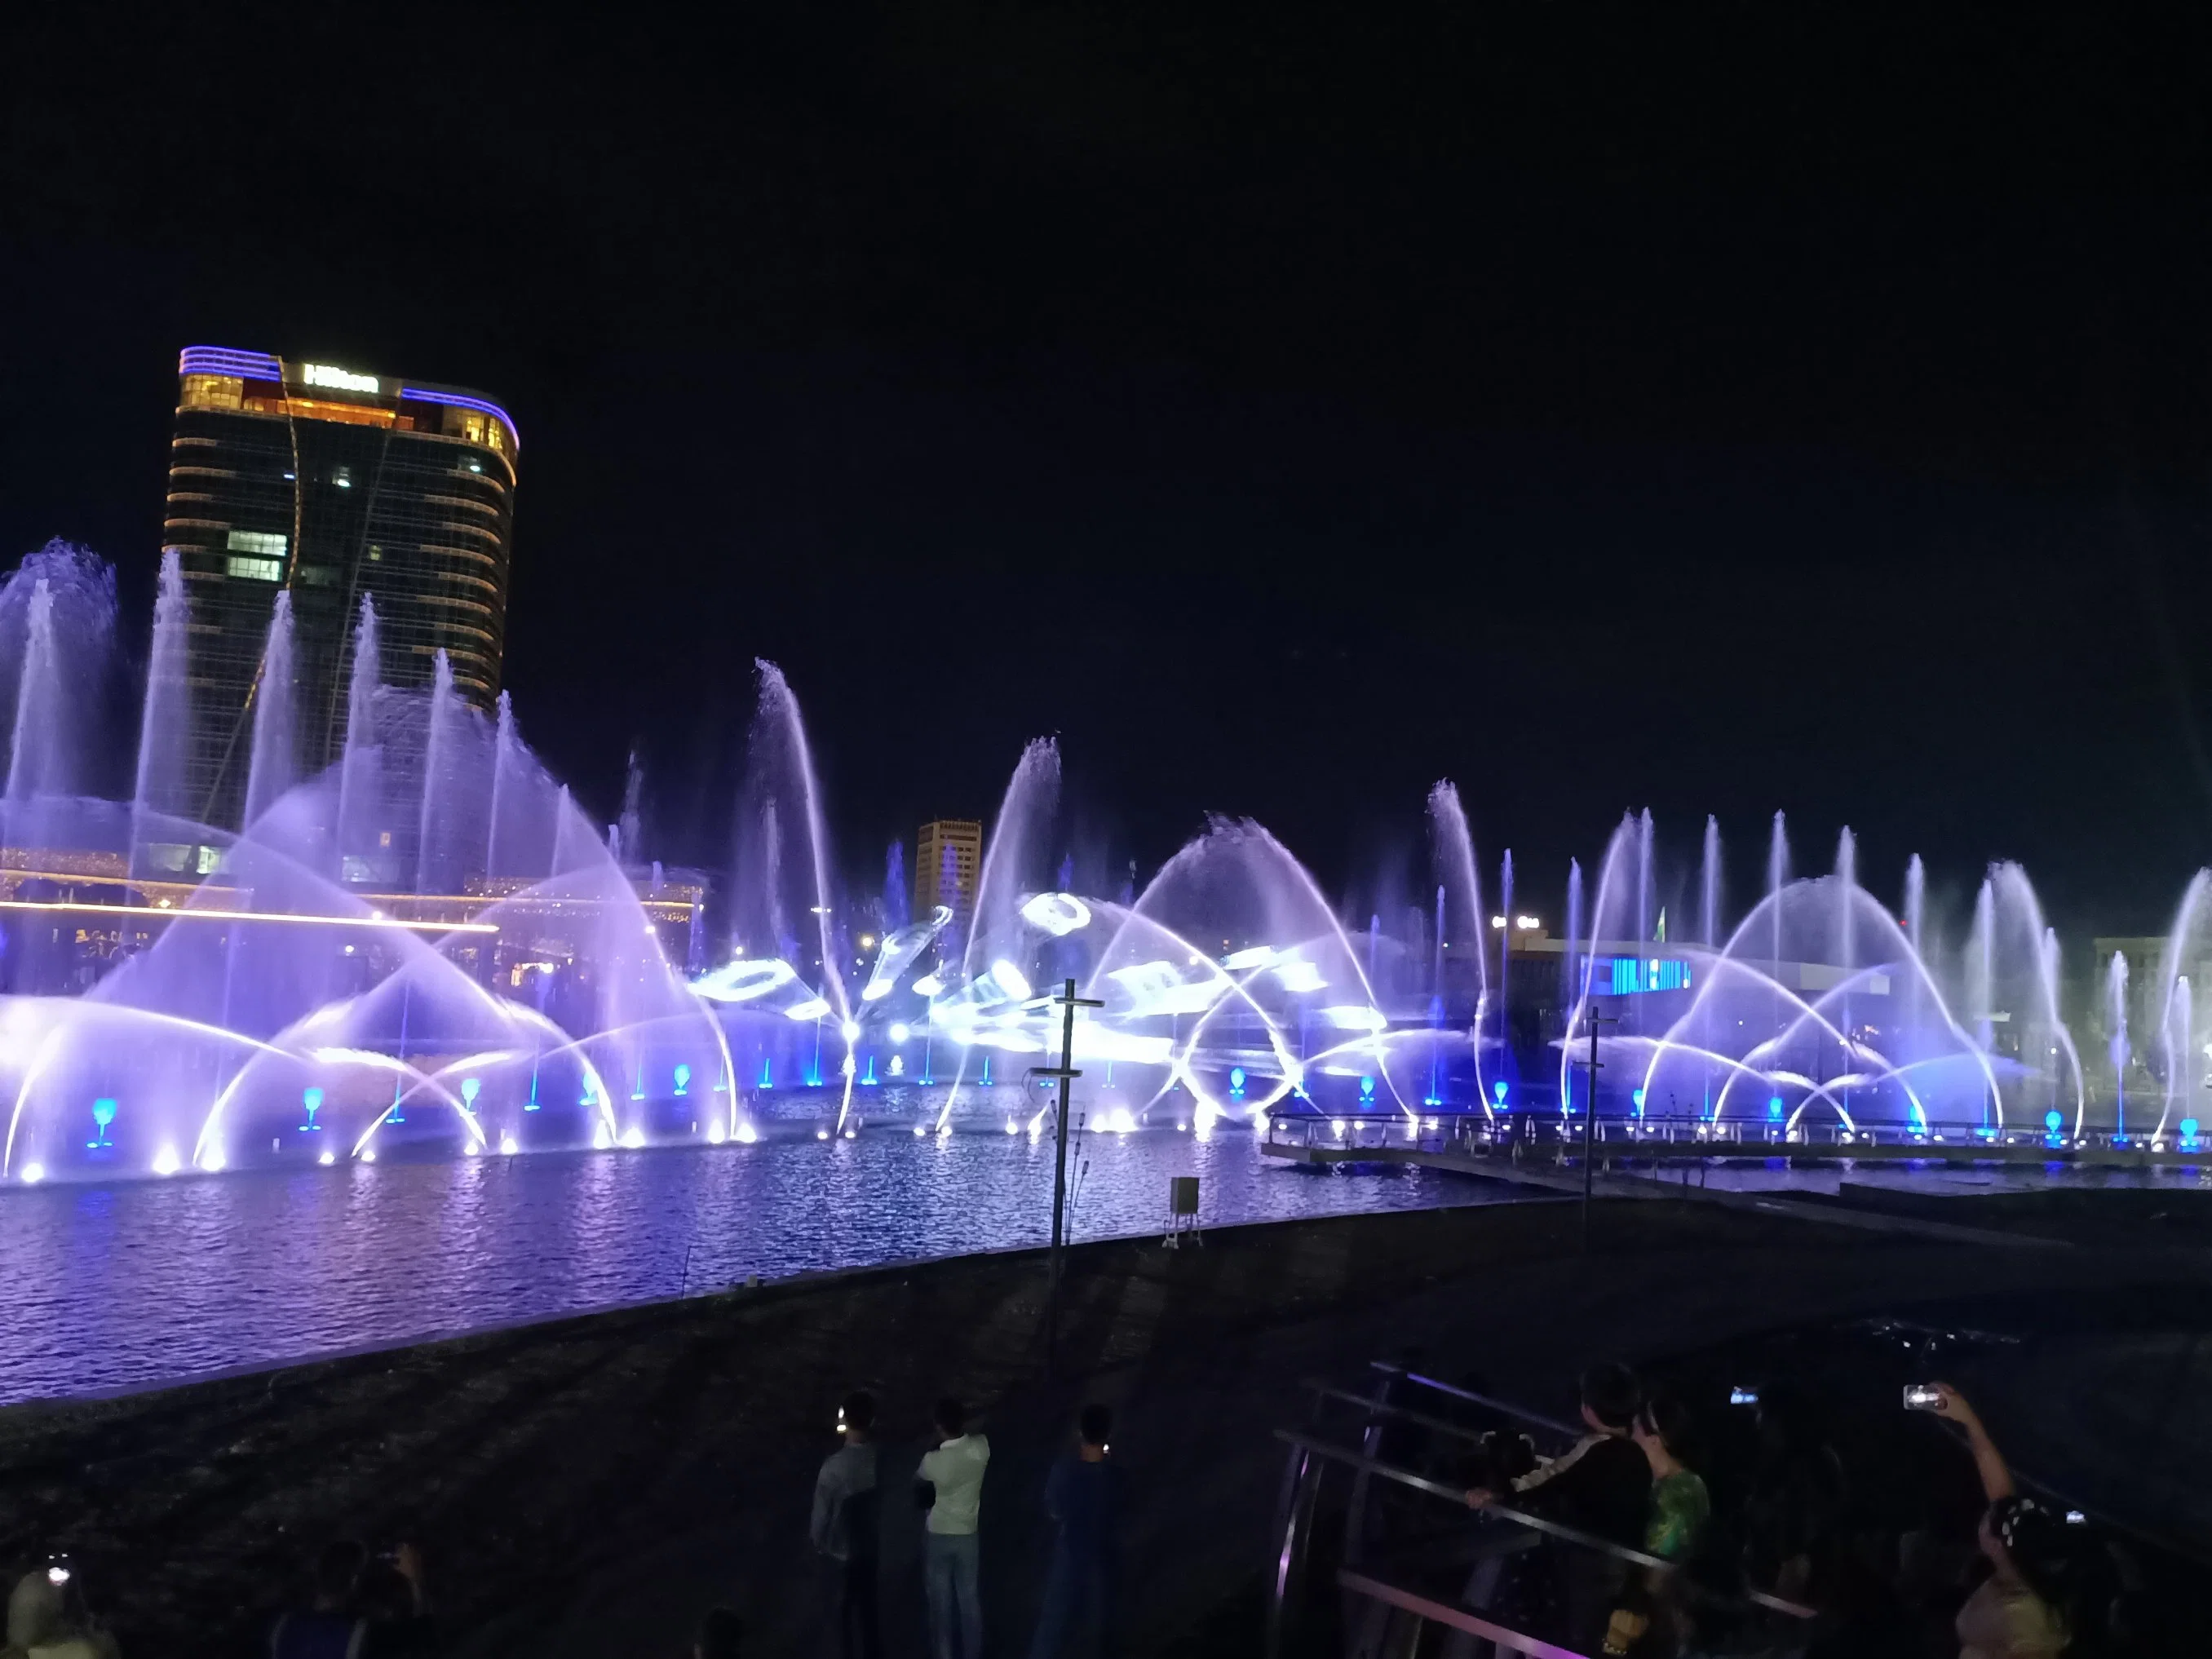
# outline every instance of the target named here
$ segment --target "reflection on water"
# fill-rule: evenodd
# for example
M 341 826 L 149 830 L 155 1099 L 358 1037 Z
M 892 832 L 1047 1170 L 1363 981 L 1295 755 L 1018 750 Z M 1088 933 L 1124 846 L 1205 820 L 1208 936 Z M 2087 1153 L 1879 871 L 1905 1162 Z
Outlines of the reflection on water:
M 198 1375 L 700 1291 L 745 1279 L 1045 1243 L 1048 1234 L 1054 1157 L 1051 1139 L 992 1133 L 922 1138 L 887 1127 L 848 1141 L 776 1138 L 756 1146 L 444 1160 L 10 1190 L 0 1197 L 0 1250 L 13 1291 L 9 1342 L 0 1351 L 0 1401 L 142 1387 Z M 1510 1195 L 1507 1188 L 1423 1171 L 1323 1176 L 1277 1165 L 1242 1131 L 1197 1137 L 1157 1131 L 1085 1138 L 1071 1166 L 1076 1239 L 1164 1231 L 1170 1176 L 1200 1175 L 1205 1224 L 1476 1202 Z

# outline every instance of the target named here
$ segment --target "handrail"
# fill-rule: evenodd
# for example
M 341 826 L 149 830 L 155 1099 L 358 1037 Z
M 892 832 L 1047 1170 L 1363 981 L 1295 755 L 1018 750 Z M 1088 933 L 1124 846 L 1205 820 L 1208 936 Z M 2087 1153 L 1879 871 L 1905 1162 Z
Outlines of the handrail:
M 1346 1466 L 1447 1500 L 1466 1507 L 1467 1489 L 1446 1485 L 1326 1442 L 1285 1430 L 1275 1431 L 1279 1441 Z M 1496 1502 L 1484 1506 L 1480 1513 L 1501 1516 L 1568 1543 L 1591 1548 L 1629 1563 L 1658 1570 L 1674 1571 L 1676 1564 L 1591 1534 Z
M 1410 1613 L 1425 1620 L 1437 1623 L 1492 1642 L 1505 1650 L 1517 1652 L 1534 1659 L 1589 1659 L 1589 1655 L 1501 1626 L 1461 1608 L 1425 1597 L 1346 1568 L 1339 1570 L 1338 1581 L 1341 1588 Z
M 1562 1435 L 1571 1441 L 1581 1437 L 1588 1430 L 1506 1401 L 1474 1392 L 1410 1370 L 1392 1362 L 1379 1360 L 1370 1362 L 1371 1369 L 1403 1376 L 1407 1381 L 1455 1398 L 1486 1407 Z
M 1535 1532 L 1645 1568 L 1671 1573 L 1678 1571 L 1680 1564 L 1500 1503 L 1493 1502 L 1483 1506 L 1480 1513 L 1503 1517 Z M 1313 1455 L 1464 1506 L 1466 1492 L 1310 1436 L 1278 1429 L 1276 1439 Z M 1745 1591 L 1746 1600 L 1790 1617 L 1809 1619 L 1816 1616 L 1814 1609 L 1759 1591 Z
M 1322 1382 L 1316 1379 L 1308 1379 L 1304 1386 L 1317 1396 L 1340 1401 L 1361 1408 L 1371 1416 L 1385 1416 L 1417 1424 L 1431 1431 L 1471 1442 L 1479 1442 L 1486 1432 Z

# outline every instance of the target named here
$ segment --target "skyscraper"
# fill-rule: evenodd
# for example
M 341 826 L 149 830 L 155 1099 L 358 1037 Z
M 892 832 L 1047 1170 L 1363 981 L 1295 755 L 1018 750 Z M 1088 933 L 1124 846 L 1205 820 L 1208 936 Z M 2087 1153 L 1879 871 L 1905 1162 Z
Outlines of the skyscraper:
M 926 918 L 933 906 L 942 905 L 952 910 L 956 926 L 963 932 L 973 915 L 982 842 L 982 825 L 976 820 L 933 820 L 922 825 L 918 836 L 915 869 L 915 915 Z
M 243 803 L 252 705 L 276 593 L 289 591 L 294 622 L 300 775 L 313 773 L 338 757 L 346 731 L 354 619 L 368 597 L 380 619 L 380 682 L 401 687 L 428 684 L 438 650 L 447 653 L 458 694 L 486 714 L 493 711 L 501 677 L 519 444 L 512 420 L 478 392 L 226 348 L 194 347 L 183 351 L 164 544 L 179 555 L 191 611 L 191 743 L 185 772 L 191 814 L 216 824 L 236 824 Z

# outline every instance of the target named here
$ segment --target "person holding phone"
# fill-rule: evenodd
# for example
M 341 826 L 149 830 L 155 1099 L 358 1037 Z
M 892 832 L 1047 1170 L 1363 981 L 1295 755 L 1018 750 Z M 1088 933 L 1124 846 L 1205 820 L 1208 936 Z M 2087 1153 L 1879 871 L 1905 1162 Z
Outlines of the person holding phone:
M 1057 1461 L 1047 1479 L 1045 1507 L 1057 1530 L 1041 1610 L 1030 1651 L 1031 1659 L 1057 1659 L 1071 1640 L 1079 1651 L 1093 1655 L 1110 1650 L 1117 1535 L 1123 1502 L 1121 1471 L 1110 1459 L 1111 1409 L 1102 1403 L 1084 1406 L 1079 1415 L 1075 1449 Z
M 2054 1659 L 2069 1648 L 2070 1632 L 2063 1610 L 2069 1545 L 2060 1522 L 2036 1503 L 2020 1495 L 2006 1463 L 1974 1408 L 1954 1386 L 1936 1382 L 1929 1410 L 1961 1428 L 1978 1470 L 1987 1504 L 1978 1534 L 1981 1550 L 1990 1565 L 1990 1574 L 1961 1606 L 1954 1626 L 1960 1645 L 1960 1659 Z
M 877 1407 L 873 1395 L 862 1389 L 847 1396 L 837 1414 L 838 1448 L 825 1457 L 817 1475 L 810 1520 L 810 1538 L 815 1552 L 823 1617 L 823 1652 L 847 1659 L 879 1659 L 882 1647 L 878 1606 L 879 1528 L 877 1516 L 878 1460 L 872 1434 Z
M 928 1493 L 924 1544 L 924 1571 L 933 1659 L 980 1659 L 982 1646 L 978 1534 L 981 1487 L 990 1454 L 989 1440 L 981 1433 L 968 1430 L 963 1402 L 949 1397 L 938 1401 L 932 1418 L 939 1443 L 921 1458 L 916 1479 Z

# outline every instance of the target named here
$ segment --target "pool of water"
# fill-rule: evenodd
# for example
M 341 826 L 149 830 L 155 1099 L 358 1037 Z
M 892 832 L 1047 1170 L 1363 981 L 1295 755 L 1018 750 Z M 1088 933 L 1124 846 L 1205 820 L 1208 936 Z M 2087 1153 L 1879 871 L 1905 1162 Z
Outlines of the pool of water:
M 701 1291 L 743 1279 L 1042 1243 L 1048 1237 L 1054 1148 L 1049 1139 L 992 1132 L 917 1138 L 904 1126 L 866 1128 L 854 1139 L 817 1140 L 810 1132 L 774 1133 L 759 1144 L 374 1163 L 11 1189 L 0 1194 L 0 1251 L 10 1290 L 6 1343 L 0 1345 L 0 1401 L 116 1390 Z M 1501 1200 L 1512 1189 L 1431 1171 L 1317 1175 L 1265 1158 L 1249 1132 L 1224 1128 L 1206 1139 L 1170 1129 L 1085 1137 L 1071 1164 L 1075 1239 L 1164 1231 L 1170 1176 L 1198 1175 L 1204 1224 Z

